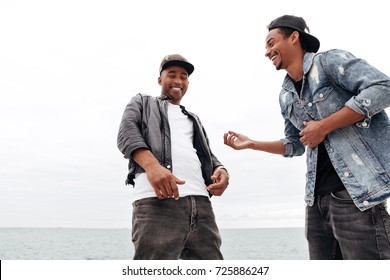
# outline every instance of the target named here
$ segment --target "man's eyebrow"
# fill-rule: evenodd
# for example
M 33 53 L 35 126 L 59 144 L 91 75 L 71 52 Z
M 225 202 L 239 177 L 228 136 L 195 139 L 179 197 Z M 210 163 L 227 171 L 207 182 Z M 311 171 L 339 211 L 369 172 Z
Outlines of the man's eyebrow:
M 181 71 L 174 70 L 170 70 L 166 73 L 168 74 L 172 73 L 175 74 L 184 75 L 188 76 L 188 74 L 185 70 Z

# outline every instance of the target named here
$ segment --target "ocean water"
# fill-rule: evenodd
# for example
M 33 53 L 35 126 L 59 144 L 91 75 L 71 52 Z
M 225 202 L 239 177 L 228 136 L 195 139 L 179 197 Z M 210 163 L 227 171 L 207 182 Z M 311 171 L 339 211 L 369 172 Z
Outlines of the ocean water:
M 133 253 L 133 248 L 130 229 L 78 229 L 56 228 L 0 228 L 0 260 L 125 260 L 132 259 Z M 223 243 L 221 249 L 226 260 L 308 260 L 307 246 L 303 228 L 278 228 L 276 229 L 220 229 Z

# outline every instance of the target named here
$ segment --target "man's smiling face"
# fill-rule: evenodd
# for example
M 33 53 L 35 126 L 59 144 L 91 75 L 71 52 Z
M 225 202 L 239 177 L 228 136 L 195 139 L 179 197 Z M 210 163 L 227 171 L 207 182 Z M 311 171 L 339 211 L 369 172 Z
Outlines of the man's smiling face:
M 161 95 L 167 96 L 172 104 L 179 105 L 182 98 L 185 94 L 187 90 L 189 84 L 187 71 L 183 67 L 177 66 L 172 66 L 167 68 L 162 72 L 160 77 L 158 78 L 158 82 L 161 87 Z
M 265 56 L 269 58 L 272 62 L 276 68 L 278 70 L 287 68 L 285 67 L 287 66 L 283 64 L 283 55 L 284 55 L 289 52 L 286 52 L 286 48 L 288 47 L 288 38 L 285 38 L 278 28 L 277 28 L 270 30 L 266 38 L 266 51 Z

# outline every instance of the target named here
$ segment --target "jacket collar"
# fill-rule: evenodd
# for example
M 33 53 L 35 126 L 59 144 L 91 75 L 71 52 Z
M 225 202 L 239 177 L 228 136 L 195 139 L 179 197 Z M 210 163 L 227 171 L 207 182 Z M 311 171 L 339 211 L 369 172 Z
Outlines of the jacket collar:
M 304 55 L 303 60 L 303 75 L 306 76 L 310 70 L 312 66 L 315 54 L 315 53 L 306 52 Z M 292 80 L 288 74 L 286 74 L 286 75 L 283 82 L 282 87 L 287 90 L 293 92 L 295 92 L 295 88 Z

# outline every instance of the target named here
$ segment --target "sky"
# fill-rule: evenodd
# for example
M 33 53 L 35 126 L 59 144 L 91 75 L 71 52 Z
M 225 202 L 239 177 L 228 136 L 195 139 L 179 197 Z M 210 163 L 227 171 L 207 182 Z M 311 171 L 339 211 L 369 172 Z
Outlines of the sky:
M 356 1 L 352 4 L 331 0 L 322 4 L 307 0 L 263 2 L 254 0 L 196 1 L 167 0 L 163 1 L 76 0 L 54 1 L 0 0 L 0 227 L 130 228 L 132 189 L 124 184 L 127 171 L 127 162 L 117 148 L 116 139 L 121 118 L 126 105 L 135 94 L 142 93 L 158 96 L 161 90 L 157 83 L 159 63 L 166 54 L 181 53 L 196 67 L 190 78 L 190 86 L 181 104 L 200 117 L 209 137 L 213 152 L 228 169 L 231 176 L 229 187 L 222 197 L 211 197 L 218 225 L 222 228 L 289 227 L 304 227 L 304 214 L 305 156 L 290 158 L 253 151 L 236 151 L 223 144 L 223 134 L 231 129 L 258 140 L 277 140 L 283 138 L 283 120 L 280 113 L 278 96 L 285 71 L 276 71 L 270 60 L 265 58 L 265 38 L 269 22 L 285 13 L 304 17 L 312 34 L 321 41 L 320 51 L 335 48 L 346 49 L 390 76 L 390 68 L 387 47 L 388 14 L 381 1 Z

